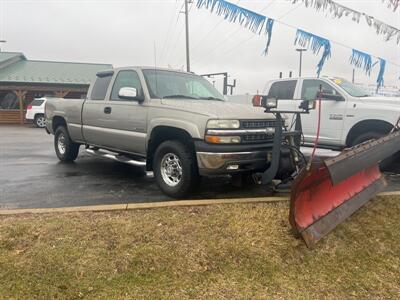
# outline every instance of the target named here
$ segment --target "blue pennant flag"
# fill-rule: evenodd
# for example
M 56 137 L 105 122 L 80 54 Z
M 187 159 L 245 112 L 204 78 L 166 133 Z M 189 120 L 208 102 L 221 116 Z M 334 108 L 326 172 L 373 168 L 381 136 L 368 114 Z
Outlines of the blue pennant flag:
M 323 38 L 305 31 L 298 29 L 296 33 L 295 45 L 298 44 L 304 48 L 310 49 L 314 54 L 318 54 L 322 47 L 323 49 L 323 53 L 321 58 L 317 66 L 317 76 L 319 77 L 322 69 L 326 60 L 331 57 L 331 46 L 329 40 Z
M 384 85 L 384 75 L 386 63 L 386 60 L 379 58 L 380 66 L 380 68 L 377 79 L 377 90 Z
M 266 23 L 265 29 L 265 33 L 267 36 L 267 43 L 265 48 L 263 52 L 263 53 L 265 57 L 268 53 L 268 50 L 270 45 L 272 34 L 272 29 L 274 24 L 274 20 L 272 19 L 268 19 Z
M 350 64 L 355 66 L 355 67 L 364 69 L 367 75 L 371 75 L 370 74 L 372 67 L 372 62 L 371 55 L 368 54 L 354 49 L 352 49 L 352 54 L 350 58 Z
M 212 12 L 216 11 L 216 14 L 223 17 L 230 22 L 234 23 L 238 22 L 242 26 L 249 29 L 255 33 L 261 33 L 264 24 L 267 18 L 264 16 L 254 12 L 246 9 L 224 0 L 197 0 L 197 7 L 200 8 L 204 6 Z

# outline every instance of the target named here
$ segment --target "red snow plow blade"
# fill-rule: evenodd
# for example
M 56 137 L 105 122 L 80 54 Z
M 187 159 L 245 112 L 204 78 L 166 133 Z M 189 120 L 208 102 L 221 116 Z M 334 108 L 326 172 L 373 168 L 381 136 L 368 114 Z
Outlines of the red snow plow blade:
M 295 180 L 292 187 L 290 210 L 289 220 L 295 232 L 301 235 L 308 247 L 312 248 L 317 242 L 361 207 L 386 186 L 386 181 L 379 169 L 379 162 L 400 151 L 400 130 L 377 140 L 367 142 L 345 150 L 340 155 L 321 161 L 312 163 L 309 169 L 304 168 Z

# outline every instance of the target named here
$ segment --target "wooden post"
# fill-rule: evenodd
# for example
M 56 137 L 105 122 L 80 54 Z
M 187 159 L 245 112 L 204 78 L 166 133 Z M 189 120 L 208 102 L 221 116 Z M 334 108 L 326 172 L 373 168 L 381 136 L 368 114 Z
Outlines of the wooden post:
M 19 101 L 20 117 L 20 124 L 24 124 L 24 118 L 25 120 L 24 111 L 24 100 L 27 93 L 27 91 L 19 90 L 14 91 Z
M 60 91 L 55 91 L 54 94 L 54 96 L 59 98 L 63 98 L 71 91 L 67 90 L 58 90 Z

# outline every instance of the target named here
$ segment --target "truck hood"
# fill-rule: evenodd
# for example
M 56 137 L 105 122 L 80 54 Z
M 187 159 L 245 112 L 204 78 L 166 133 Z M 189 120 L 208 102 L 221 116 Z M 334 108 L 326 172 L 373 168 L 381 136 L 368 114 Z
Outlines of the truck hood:
M 398 108 L 400 108 L 400 98 L 398 97 L 391 97 L 373 96 L 368 96 L 370 97 L 366 97 L 358 98 L 363 102 L 364 102 L 368 104 L 386 105 L 395 106 Z
M 238 104 L 233 104 L 226 101 L 210 100 L 181 99 L 162 99 L 161 102 L 162 106 L 166 106 L 175 109 L 209 116 L 210 118 L 223 119 L 275 119 L 275 116 L 272 114 L 265 113 L 263 108 L 255 107 L 250 105 Z

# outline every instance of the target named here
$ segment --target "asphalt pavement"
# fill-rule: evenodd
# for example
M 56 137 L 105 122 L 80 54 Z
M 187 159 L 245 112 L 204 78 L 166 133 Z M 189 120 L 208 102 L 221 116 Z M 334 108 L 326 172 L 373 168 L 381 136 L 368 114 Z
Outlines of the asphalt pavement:
M 159 191 L 152 175 L 132 166 L 91 156 L 85 153 L 83 146 L 76 162 L 67 164 L 59 162 L 54 152 L 53 141 L 53 136 L 47 134 L 44 130 L 27 126 L 11 126 L 1 125 L 0 130 L 0 209 L 11 208 L 44 208 L 92 205 L 148 202 L 172 200 Z M 227 177 L 205 178 L 194 195 L 190 199 L 237 198 L 261 197 L 269 195 L 263 187 L 257 186 L 242 188 L 234 186 Z M 400 190 L 400 177 L 393 175 L 388 177 L 390 184 L 388 190 Z

